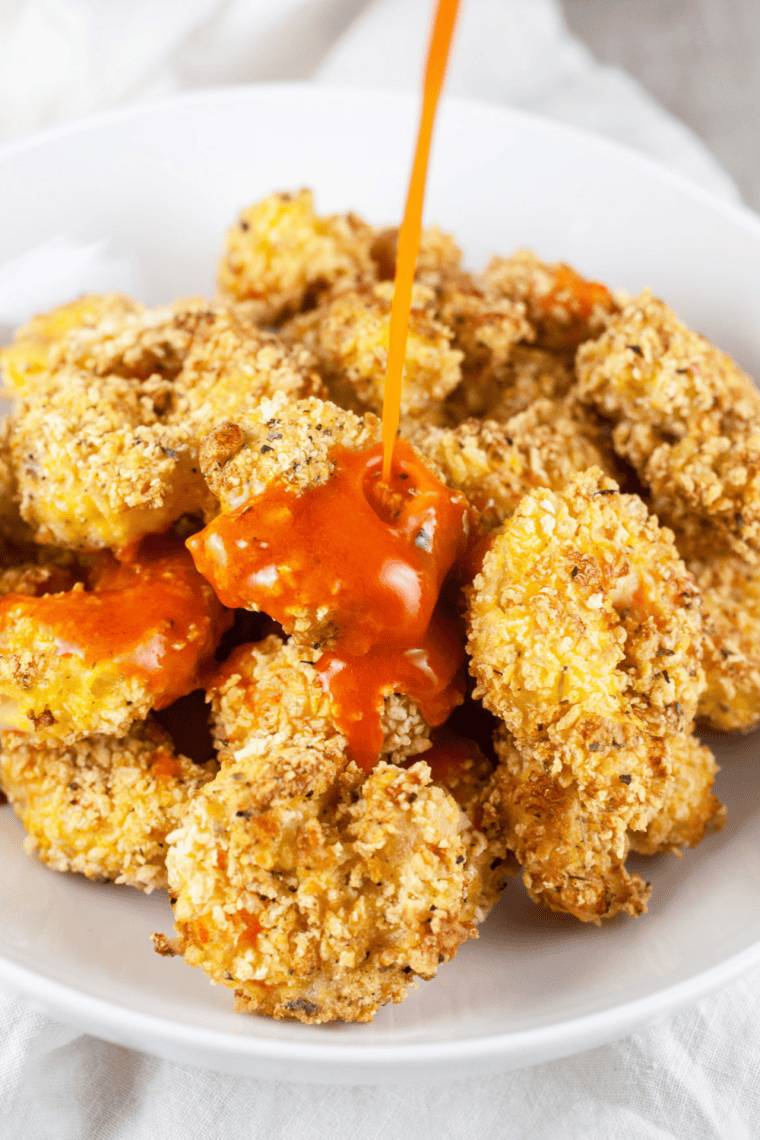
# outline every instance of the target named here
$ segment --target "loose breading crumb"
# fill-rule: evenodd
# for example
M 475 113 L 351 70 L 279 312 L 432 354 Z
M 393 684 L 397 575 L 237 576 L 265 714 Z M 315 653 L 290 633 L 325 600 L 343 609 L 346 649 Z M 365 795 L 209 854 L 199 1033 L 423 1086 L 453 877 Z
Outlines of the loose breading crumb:
M 318 308 L 293 319 L 281 331 L 288 343 L 304 345 L 314 355 L 332 400 L 353 410 L 368 409 L 377 413 L 382 411 L 385 388 L 393 283 L 385 282 L 364 289 L 341 293 Z M 400 407 L 402 426 L 432 413 L 460 382 L 462 352 L 452 346 L 452 331 L 436 316 L 435 293 L 424 286 L 414 285 L 407 341 Z
M 321 294 L 350 287 L 374 277 L 375 269 L 370 254 L 375 230 L 355 214 L 320 216 L 314 211 L 312 191 L 302 189 L 295 193 L 275 193 L 244 209 L 226 235 L 224 255 L 219 266 L 218 284 L 220 296 L 242 303 L 250 319 L 264 325 L 275 324 L 317 301 Z
M 574 474 L 596 465 L 612 475 L 616 471 L 603 437 L 589 418 L 584 416 L 574 402 L 543 399 L 537 401 L 527 410 L 502 423 L 471 418 L 454 429 L 431 427 L 418 428 L 411 436 L 411 442 L 422 454 L 435 463 L 448 485 L 464 493 L 483 528 L 493 531 L 512 515 L 526 492 L 539 486 L 561 491 Z
M 528 869 L 526 879 L 533 896 L 591 922 L 620 908 L 641 911 L 645 898 L 641 884 L 633 886 L 623 871 L 627 829 L 643 830 L 663 804 L 671 775 L 668 740 L 690 729 L 705 680 L 701 667 L 702 629 L 698 592 L 676 551 L 670 531 L 661 529 L 638 497 L 620 494 L 615 483 L 593 468 L 575 477 L 563 493 L 541 490 L 529 492 L 495 540 L 469 593 L 469 650 L 477 683 L 474 695 L 506 723 L 500 742 L 522 829 L 517 857 Z M 502 790 L 502 803 L 512 794 Z
M 476 930 L 475 925 L 497 898 L 504 879 L 506 849 L 500 834 L 487 839 L 474 825 L 479 802 L 477 793 L 464 793 L 469 815 L 443 786 L 436 785 L 424 760 L 405 768 L 382 760 L 368 775 L 347 758 L 345 739 L 335 726 L 327 696 L 290 646 L 271 638 L 247 651 L 249 661 L 238 660 L 214 696 L 218 730 L 224 737 L 221 774 L 195 797 L 182 826 L 170 835 L 169 874 L 178 938 L 157 937 L 158 952 L 177 952 L 237 993 L 236 1009 L 317 1023 L 335 1020 L 368 1021 L 385 1002 L 402 1000 L 417 975 L 429 979 Z M 491 770 L 487 763 L 478 778 L 484 790 Z
M 598 340 L 583 345 L 576 356 L 580 395 L 614 422 L 614 448 L 632 464 L 652 495 L 652 508 L 664 522 L 680 530 L 693 530 L 706 534 L 708 543 L 727 543 L 745 557 L 755 558 L 760 550 L 760 393 L 732 360 L 683 324 L 669 307 L 646 290 L 617 317 Z
M 127 884 L 148 892 L 166 886 L 166 835 L 180 824 L 187 803 L 201 786 L 212 778 L 218 767 L 213 761 L 200 765 L 174 752 L 170 739 L 157 724 L 150 719 L 120 739 L 99 734 L 70 745 L 36 739 L 25 732 L 3 732 L 0 759 L 0 784 L 28 833 L 24 847 L 56 871 L 82 873 L 89 878 Z

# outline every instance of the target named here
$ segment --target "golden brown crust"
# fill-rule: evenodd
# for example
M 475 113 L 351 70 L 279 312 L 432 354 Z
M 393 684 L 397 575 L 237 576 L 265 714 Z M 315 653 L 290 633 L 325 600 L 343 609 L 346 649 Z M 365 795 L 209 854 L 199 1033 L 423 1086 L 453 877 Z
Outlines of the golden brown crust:
M 455 425 L 470 416 L 479 416 L 503 422 L 529 408 L 535 402 L 543 398 L 560 399 L 569 393 L 575 382 L 574 373 L 561 357 L 531 346 L 519 343 L 514 345 L 504 363 L 497 367 L 463 368 L 463 381 L 446 401 L 446 416 Z
M 237 513 L 274 483 L 280 482 L 300 492 L 327 481 L 336 467 L 329 453 L 338 446 L 359 452 L 381 441 L 380 422 L 372 415 L 360 418 L 330 402 L 313 398 L 289 402 L 285 396 L 277 395 L 272 399 L 265 399 L 247 414 L 237 417 L 236 421 L 222 423 L 202 441 L 200 452 L 201 469 L 210 489 L 219 500 L 225 513 Z
M 250 650 L 248 677 L 229 676 L 218 699 L 217 715 L 226 743 L 220 775 L 196 796 L 181 827 L 170 836 L 169 874 L 178 936 L 171 944 L 159 936 L 158 952 L 179 952 L 218 982 L 236 990 L 236 1008 L 314 1023 L 336 1020 L 368 1021 L 383 1003 L 402 1000 L 415 976 L 431 977 L 475 931 L 475 925 L 496 899 L 504 874 L 490 864 L 505 853 L 502 838 L 485 839 L 449 793 L 432 782 L 429 768 L 422 760 L 408 768 L 381 761 L 368 775 L 347 759 L 345 738 L 336 730 L 326 695 L 289 648 L 273 638 Z M 256 723 L 259 709 L 270 723 L 248 729 L 251 713 Z M 279 685 L 278 707 L 270 700 L 274 682 Z M 245 705 L 249 710 L 241 725 L 236 716 Z M 242 680 L 243 693 L 230 692 Z
M 760 568 L 729 552 L 707 554 L 706 549 L 702 558 L 687 559 L 687 565 L 694 576 L 701 595 L 704 615 L 704 652 L 703 661 L 706 677 L 706 688 L 699 701 L 698 716 L 715 728 L 725 731 L 750 731 L 760 722 Z
M 224 255 L 219 266 L 218 284 L 220 296 L 242 303 L 249 318 L 260 325 L 275 324 L 315 303 L 323 293 L 348 288 L 374 277 L 375 268 L 369 252 L 376 232 L 355 214 L 320 216 L 314 212 L 312 191 L 302 189 L 295 193 L 275 193 L 244 209 L 226 235 Z
M 678 734 L 669 741 L 669 754 L 672 772 L 670 784 L 663 803 L 648 825 L 645 832 L 629 831 L 631 850 L 643 854 L 670 852 L 680 856 L 683 846 L 694 847 L 701 842 L 709 829 L 719 830 L 724 826 L 726 811 L 712 791 L 715 776 L 719 769 L 709 748 L 699 742 L 697 738 L 689 734 Z
M 431 426 L 417 429 L 410 437 L 415 448 L 435 464 L 449 486 L 464 492 L 482 527 L 489 530 L 495 529 L 514 513 L 523 495 L 530 490 L 541 486 L 561 491 L 573 475 L 591 466 L 599 466 L 614 475 L 614 465 L 604 440 L 590 419 L 583 414 L 573 401 L 538 400 L 527 410 L 500 424 L 491 420 L 469 419 L 453 430 Z
M 581 395 L 615 423 L 614 448 L 632 464 L 652 495 L 652 508 L 664 522 L 679 530 L 694 530 L 707 535 L 710 545 L 727 543 L 745 557 L 754 557 L 760 549 L 760 394 L 736 364 L 702 337 L 690 331 L 665 304 L 646 291 L 614 319 L 600 339 L 581 346 L 576 361 Z
M 592 922 L 619 909 L 639 912 L 646 898 L 640 883 L 634 886 L 623 872 L 627 829 L 643 830 L 664 801 L 671 772 L 668 739 L 689 730 L 704 683 L 700 661 L 702 630 L 698 596 L 692 579 L 679 559 L 670 532 L 660 529 L 639 498 L 619 493 L 615 484 L 593 468 L 575 477 L 564 492 L 534 491 L 526 495 L 493 544 L 470 591 L 469 644 L 477 697 L 507 725 L 500 745 L 508 762 L 507 784 L 520 793 L 521 847 L 515 852 L 528 869 L 529 889 L 551 906 Z M 567 873 L 560 884 L 556 874 L 566 861 Z
M 0 784 L 28 833 L 25 847 L 54 870 L 77 872 L 97 880 L 112 880 L 149 891 L 166 886 L 166 835 L 180 823 L 186 804 L 202 784 L 211 779 L 217 767 L 212 761 L 201 766 L 174 752 L 170 739 L 156 723 L 149 720 L 120 739 L 99 734 L 70 745 L 36 739 L 24 733 L 4 732 L 0 757 Z
M 390 314 L 393 286 L 389 281 L 363 289 L 342 293 L 318 308 L 293 319 L 281 332 L 288 342 L 305 346 L 316 358 L 318 367 L 333 400 L 353 410 L 368 409 L 377 413 L 382 411 L 387 361 Z M 401 398 L 402 424 L 434 413 L 444 399 L 460 382 L 462 353 L 452 346 L 452 335 L 448 326 L 437 318 L 434 291 L 420 285 L 414 285 Z
M 599 335 L 605 327 L 611 315 L 618 311 L 617 303 L 604 285 L 586 280 L 565 263 L 545 263 L 529 250 L 521 248 L 508 258 L 494 257 L 482 275 L 485 286 L 496 295 L 520 302 L 525 306 L 528 321 L 533 329 L 537 347 L 553 352 L 572 354 L 583 341 Z

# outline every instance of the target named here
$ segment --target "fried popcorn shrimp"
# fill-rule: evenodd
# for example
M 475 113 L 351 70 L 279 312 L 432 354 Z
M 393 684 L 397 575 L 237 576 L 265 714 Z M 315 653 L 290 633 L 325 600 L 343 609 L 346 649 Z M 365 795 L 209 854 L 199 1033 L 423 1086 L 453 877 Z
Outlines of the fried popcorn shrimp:
M 304 346 L 314 354 L 318 368 L 334 401 L 355 411 L 381 412 L 384 396 L 393 285 L 388 281 L 371 287 L 342 293 L 317 309 L 293 319 L 282 331 L 286 340 Z M 462 353 L 452 346 L 452 332 L 437 318 L 433 291 L 421 285 L 414 285 L 401 397 L 401 425 L 433 414 L 443 400 L 460 382 Z
M 239 694 L 234 671 L 226 670 L 218 709 L 228 743 L 218 777 L 195 796 L 182 824 L 169 838 L 168 868 L 178 938 L 153 937 L 160 953 L 182 953 L 189 964 L 201 966 L 213 981 L 236 990 L 236 1009 L 311 1023 L 370 1020 L 381 1004 L 403 1000 L 416 975 L 428 979 L 470 937 L 498 895 L 503 879 L 504 842 L 487 839 L 474 825 L 476 795 L 465 793 L 469 816 L 421 760 L 405 768 L 383 759 L 368 774 L 347 758 L 345 738 L 336 730 L 328 697 L 292 648 L 272 638 L 253 648 Z M 473 755 L 467 788 L 478 779 L 484 789 L 491 769 Z M 237 710 L 249 704 L 242 732 L 236 727 Z M 258 709 L 265 713 L 266 725 L 257 725 Z M 271 699 L 276 685 L 279 708 Z
M 497 295 L 525 304 L 527 312 L 527 318 L 534 330 L 536 346 L 549 351 L 572 355 L 580 343 L 603 332 L 611 315 L 618 311 L 618 306 L 608 289 L 602 284 L 585 279 L 565 263 L 544 263 L 529 250 L 521 249 L 508 258 L 494 257 L 482 275 L 485 286 Z
M 0 601 L 0 698 L 5 725 L 68 744 L 97 732 L 122 737 L 134 721 L 144 719 L 151 708 L 161 709 L 198 686 L 224 630 L 231 624 L 231 617 L 196 570 L 186 550 L 157 539 L 141 548 L 134 562 L 119 564 L 109 555 L 101 555 L 87 578 L 65 592 L 35 596 L 20 592 L 7 594 Z
M 21 404 L 14 421 L 12 449 L 19 480 L 22 516 L 35 528 L 37 540 L 88 549 L 126 547 L 147 533 L 163 532 L 182 514 L 212 514 L 215 503 L 199 473 L 197 455 L 200 438 L 222 418 L 279 390 L 294 398 L 320 391 L 320 384 L 304 352 L 290 352 L 273 335 L 247 326 L 231 307 L 192 299 L 161 309 L 126 315 L 122 321 L 71 329 Z
M 219 266 L 218 285 L 220 296 L 242 303 L 250 318 L 259 324 L 272 325 L 315 304 L 323 293 L 348 288 L 373 279 L 376 272 L 369 252 L 376 232 L 355 214 L 320 216 L 314 212 L 312 191 L 303 189 L 296 193 L 274 193 L 242 211 L 237 222 L 227 233 L 224 254 Z
M 452 236 L 437 226 L 422 228 L 416 265 L 415 278 L 418 283 L 438 292 L 446 282 L 461 275 L 462 252 Z M 399 228 L 389 227 L 376 233 L 370 248 L 370 254 L 375 265 L 379 281 L 393 281 L 395 276 Z
M 614 464 L 593 425 L 573 402 L 543 399 L 537 401 L 527 410 L 502 423 L 491 420 L 469 419 L 454 429 L 422 427 L 411 435 L 412 444 L 436 465 L 448 485 L 464 493 L 482 529 L 494 530 L 513 514 L 524 494 L 532 488 L 545 487 L 561 491 L 574 474 L 592 466 L 602 467 L 610 474 L 614 473 Z
M 698 593 L 675 548 L 670 531 L 662 530 L 638 497 L 620 494 L 615 483 L 593 468 L 575 477 L 564 492 L 534 491 L 526 495 L 493 544 L 470 591 L 469 650 L 477 683 L 474 695 L 506 723 L 499 745 L 508 785 L 514 787 L 522 839 L 516 856 L 529 869 L 526 880 L 533 897 L 591 922 L 622 909 L 639 914 L 647 896 L 642 883 L 624 873 L 627 829 L 644 830 L 664 802 L 672 772 L 668 740 L 690 728 L 705 681 L 700 663 L 702 631 Z
M 615 423 L 613 439 L 616 450 L 630 462 L 652 494 L 652 508 L 664 522 L 678 530 L 691 530 L 707 535 L 708 543 L 726 542 L 745 557 L 755 557 L 760 549 L 760 394 L 736 364 L 702 337 L 690 331 L 665 304 L 646 291 L 613 320 L 604 335 L 579 349 L 577 364 L 581 396 Z
M 671 781 L 662 806 L 649 823 L 645 832 L 632 831 L 628 834 L 632 850 L 642 855 L 669 852 L 680 856 L 683 846 L 694 847 L 700 843 L 709 829 L 719 830 L 724 826 L 726 811 L 712 791 L 714 779 L 719 769 L 709 748 L 699 742 L 695 736 L 684 733 L 675 735 L 669 742 L 668 749 L 672 772 Z
M 119 328 L 125 316 L 138 316 L 145 311 L 142 305 L 121 293 L 87 294 L 78 299 L 36 316 L 17 330 L 12 344 L 0 349 L 0 378 L 12 392 L 23 393 L 42 374 L 46 372 L 51 351 L 58 349 L 71 330 L 88 328 L 111 329 Z
M 701 559 L 687 558 L 687 565 L 694 576 L 701 596 L 704 615 L 704 666 L 707 684 L 699 702 L 698 716 L 717 729 L 725 731 L 750 731 L 760 722 L 760 569 L 732 552 L 718 552 L 709 556 L 705 550 Z
M 498 369 L 491 369 L 487 375 L 487 383 L 478 385 L 476 389 L 466 379 L 460 390 L 474 406 L 470 414 L 480 414 L 498 422 L 505 422 L 521 412 L 525 411 L 540 399 L 560 400 L 570 392 L 575 382 L 574 374 L 560 357 L 536 348 L 518 343 L 513 348 L 504 366 Z M 453 404 L 456 392 L 449 402 Z
M 0 422 L 0 567 L 8 567 L 18 562 L 36 557 L 32 531 L 21 518 L 18 502 L 19 497 L 18 486 L 12 458 L 10 442 L 11 422 L 9 417 L 4 417 Z
M 3 732 L 0 756 L 0 784 L 28 833 L 24 846 L 55 871 L 79 872 L 94 880 L 115 880 L 149 892 L 166 886 L 166 834 L 178 827 L 188 801 L 204 783 L 211 779 L 217 767 L 213 762 L 199 765 L 175 753 L 169 737 L 150 719 L 121 738 L 98 734 L 71 744 L 39 740 L 29 734 L 13 731 Z

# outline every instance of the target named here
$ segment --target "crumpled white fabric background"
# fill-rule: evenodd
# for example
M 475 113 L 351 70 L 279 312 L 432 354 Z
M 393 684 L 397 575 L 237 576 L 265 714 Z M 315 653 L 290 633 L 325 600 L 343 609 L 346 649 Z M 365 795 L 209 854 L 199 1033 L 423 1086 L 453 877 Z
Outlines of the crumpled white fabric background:
M 0 1136 L 12 1140 L 225 1140 L 229 1137 L 263 1140 L 350 1140 L 528 1138 L 532 1140 L 702 1140 L 740 1140 L 760 1136 L 760 969 L 710 999 L 622 1042 L 527 1070 L 440 1085 L 353 1088 L 291 1085 L 197 1071 L 104 1043 L 49 1019 L 14 997 L 0 996 Z M 426 0 L 161 0 L 0 0 L 0 140 L 116 104 L 216 83 L 305 79 L 341 84 L 417 87 L 430 7 Z M 735 186 L 693 134 L 658 107 L 636 83 L 617 69 L 600 67 L 566 30 L 556 0 L 465 0 L 448 92 L 520 106 L 583 126 L 638 147 L 723 197 L 737 198 Z M 59 273 L 79 289 L 98 288 L 102 269 L 94 255 L 66 265 L 66 250 L 58 250 Z M 19 296 L 4 310 L 0 287 L 0 324 L 21 321 Z M 49 301 L 29 295 L 20 308 L 39 309 Z

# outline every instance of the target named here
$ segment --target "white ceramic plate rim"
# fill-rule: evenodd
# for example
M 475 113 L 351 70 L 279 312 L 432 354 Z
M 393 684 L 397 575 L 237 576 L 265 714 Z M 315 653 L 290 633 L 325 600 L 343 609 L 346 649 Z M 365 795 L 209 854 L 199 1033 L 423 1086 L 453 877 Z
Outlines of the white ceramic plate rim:
M 24 967 L 0 954 L 0 983 L 76 1025 L 117 1042 L 140 1035 L 168 1048 L 175 1045 L 208 1061 L 210 1055 L 328 1066 L 342 1066 L 349 1081 L 352 1071 L 372 1066 L 388 1069 L 404 1066 L 411 1076 L 437 1062 L 485 1060 L 502 1061 L 505 1067 L 532 1063 L 540 1057 L 558 1057 L 623 1036 L 718 989 L 760 962 L 760 940 L 720 963 L 654 993 L 591 1014 L 533 1028 L 437 1043 L 377 1044 L 290 1041 L 238 1036 L 141 1013 L 117 1002 L 99 999 Z M 322 85 L 283 83 L 216 87 L 122 107 L 44 130 L 0 148 L 0 160 L 50 142 L 95 127 L 137 118 L 169 105 L 227 105 L 267 93 L 297 97 L 316 92 L 360 102 L 417 105 L 417 94 L 383 89 L 344 88 Z M 651 174 L 760 236 L 760 217 L 741 204 L 726 201 L 632 149 L 576 127 L 508 107 L 452 97 L 446 101 L 539 129 L 575 137 Z M 299 1079 L 321 1079 L 318 1071 L 312 1070 Z

